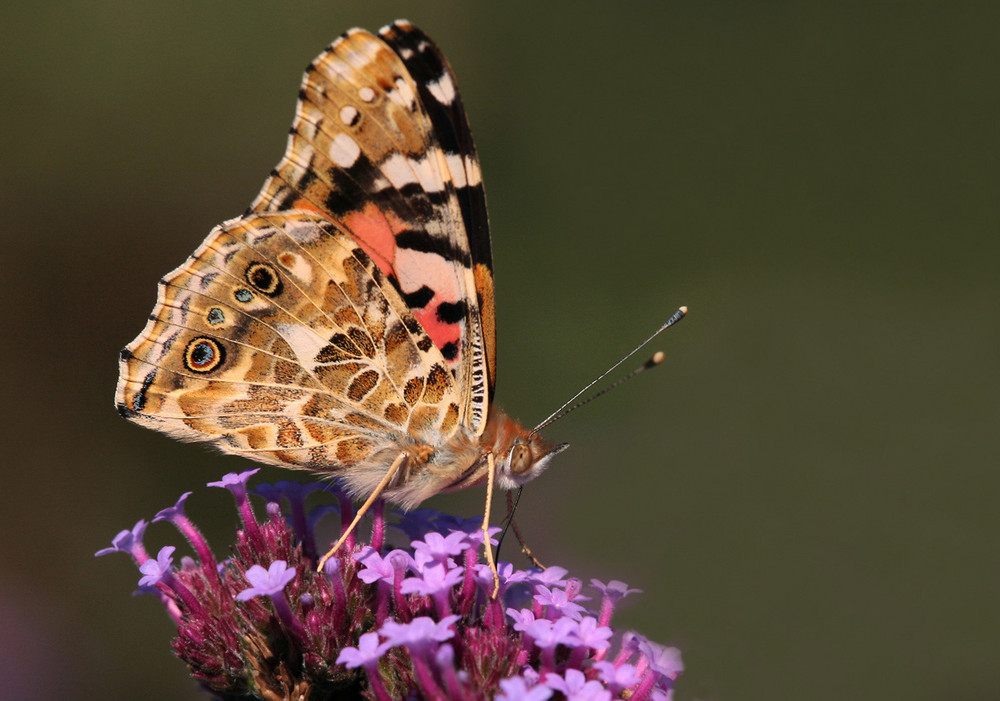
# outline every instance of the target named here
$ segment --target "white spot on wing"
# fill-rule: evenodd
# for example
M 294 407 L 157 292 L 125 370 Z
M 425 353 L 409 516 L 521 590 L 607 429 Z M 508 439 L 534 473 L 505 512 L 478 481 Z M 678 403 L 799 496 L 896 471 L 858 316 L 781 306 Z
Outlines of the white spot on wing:
M 311 283 L 313 279 L 313 268 L 302 256 L 292 253 L 284 253 L 277 258 L 279 264 L 295 277 L 306 283 Z
M 372 102 L 375 97 L 375 93 L 373 89 L 367 86 L 364 86 L 359 91 L 359 97 L 365 102 Z
M 453 180 L 455 187 L 460 188 L 466 186 L 466 174 L 463 156 L 456 154 L 446 154 L 446 161 Z
M 316 365 L 314 359 L 327 344 L 326 340 L 307 326 L 295 324 L 279 324 L 274 327 L 288 344 L 295 354 L 300 364 L 308 370 L 312 371 Z
M 395 188 L 399 189 L 408 184 L 416 183 L 417 179 L 407 159 L 401 153 L 394 153 L 382 162 L 381 169 L 384 174 L 389 181 Z
M 427 87 L 431 94 L 443 105 L 450 105 L 455 97 L 455 89 L 449 75 L 445 73 L 436 81 L 428 83 Z
M 348 134 L 340 133 L 332 141 L 329 150 L 329 155 L 332 161 L 337 165 L 343 168 L 348 168 L 354 165 L 360 155 L 360 147 Z
M 434 193 L 444 191 L 444 184 L 437 169 L 434 166 L 434 162 L 431 158 L 441 152 L 435 151 L 428 151 L 423 159 L 415 160 L 409 160 L 410 165 L 417 177 L 422 188 L 428 192 Z
M 341 108 L 339 115 L 341 120 L 344 124 L 349 126 L 353 125 L 359 114 L 357 109 L 352 106 L 348 105 Z
M 465 168 L 467 183 L 470 186 L 477 186 L 481 184 L 482 180 L 481 171 L 477 160 L 470 157 L 465 157 Z
M 395 102 L 407 109 L 412 109 L 415 104 L 416 98 L 411 86 L 405 79 L 400 77 L 395 80 L 396 90 L 391 93 L 389 97 L 393 97 Z M 398 95 L 398 99 L 394 98 Z

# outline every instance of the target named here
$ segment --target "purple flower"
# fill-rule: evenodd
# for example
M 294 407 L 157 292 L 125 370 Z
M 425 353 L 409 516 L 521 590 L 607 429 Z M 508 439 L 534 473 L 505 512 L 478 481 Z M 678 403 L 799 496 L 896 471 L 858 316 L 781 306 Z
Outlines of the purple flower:
M 139 579 L 139 587 L 151 587 L 158 583 L 169 574 L 173 561 L 172 555 L 175 550 L 175 546 L 163 546 L 155 559 L 150 558 L 144 562 L 139 566 L 139 570 L 144 576 Z
M 633 593 L 641 593 L 641 590 L 628 587 L 626 583 L 616 580 L 612 580 L 605 585 L 600 580 L 594 579 L 590 579 L 591 585 L 601 593 L 605 597 L 615 602 Z
M 451 699 L 488 697 L 542 701 L 555 695 L 572 699 L 604 699 L 628 693 L 635 701 L 667 699 L 681 665 L 675 650 L 653 644 L 636 634 L 625 634 L 620 644 L 612 644 L 611 604 L 632 591 L 619 582 L 593 585 L 601 596 L 600 612 L 592 609 L 581 594 L 581 583 L 560 567 L 529 571 L 498 563 L 501 586 L 497 599 L 492 599 L 492 572 L 479 561 L 480 519 L 461 520 L 427 512 L 409 526 L 423 530 L 418 538 L 381 546 L 386 529 L 403 517 L 379 502 L 369 511 L 371 527 L 361 526 L 319 573 L 315 544 L 324 552 L 334 534 L 315 535 L 319 515 L 337 507 L 342 527 L 354 519 L 353 505 L 344 493 L 290 482 L 255 491 L 266 494 L 267 503 L 255 510 L 248 497 L 250 473 L 230 474 L 212 485 L 227 488 L 235 499 L 241 524 L 227 558 L 218 564 L 204 538 L 183 511 L 189 493 L 158 515 L 157 523 L 170 522 L 192 543 L 194 554 L 177 561 L 173 546 L 165 547 L 151 560 L 142 548 L 146 521 L 116 535 L 111 546 L 98 552 L 128 552 L 140 566 L 144 591 L 155 593 L 178 627 L 173 649 L 201 685 L 217 698 L 248 699 L 247 688 L 278 697 L 291 687 L 304 698 L 336 687 L 345 696 L 387 701 L 403 698 Z M 332 498 L 340 504 L 306 504 L 306 498 Z M 432 524 L 460 526 L 440 532 L 428 529 Z
M 275 560 L 266 571 L 261 565 L 252 565 L 245 573 L 245 578 L 252 586 L 238 593 L 235 597 L 236 601 L 247 601 L 258 596 L 266 596 L 270 598 L 272 606 L 278 618 L 285 627 L 291 636 L 299 642 L 307 636 L 302 623 L 292 609 L 284 593 L 284 589 L 296 576 L 296 570 L 289 567 L 284 560 Z
M 148 524 L 145 520 L 140 519 L 131 530 L 122 530 L 113 538 L 111 547 L 105 548 L 96 552 L 94 556 L 101 556 L 115 552 L 122 552 L 130 554 L 137 562 L 144 562 L 148 557 L 142 543 L 144 534 Z
M 547 616 L 551 618 L 566 616 L 573 618 L 579 618 L 582 614 L 584 607 L 573 602 L 569 598 L 566 591 L 558 588 L 552 589 L 543 585 L 536 585 L 535 601 L 543 606 L 548 607 Z
M 252 586 L 235 595 L 238 601 L 244 601 L 257 596 L 272 596 L 282 593 L 285 587 L 296 575 L 295 569 L 289 568 L 286 562 L 282 560 L 276 560 L 267 570 L 258 564 L 249 568 L 245 574 L 247 580 Z
M 216 487 L 228 489 L 232 491 L 239 491 L 246 492 L 247 484 L 250 478 L 261 470 L 256 468 L 237 473 L 228 473 L 219 481 L 206 483 L 210 487 Z
M 208 483 L 207 486 L 224 488 L 230 491 L 236 503 L 240 518 L 249 540 L 256 547 L 261 547 L 265 544 L 261 540 L 261 536 L 259 528 L 248 499 L 247 483 L 250 477 L 259 472 L 259 467 L 239 473 L 229 473 L 217 482 Z
M 415 618 L 411 622 L 403 624 L 393 621 L 387 621 L 379 631 L 391 646 L 401 645 L 411 647 L 420 647 L 435 642 L 441 642 L 451 639 L 455 633 L 450 626 L 461 617 L 457 615 L 450 615 L 438 621 L 426 616 Z
M 164 521 L 172 523 L 176 527 L 192 546 L 204 564 L 207 571 L 216 572 L 216 562 L 207 541 L 191 520 L 184 513 L 185 501 L 191 496 L 192 492 L 187 492 L 178 499 L 174 506 L 162 510 L 152 519 L 153 523 Z
M 588 681 L 582 671 L 575 669 L 567 669 L 564 676 L 549 673 L 545 678 L 545 684 L 551 688 L 564 694 L 568 701 L 610 701 L 613 695 L 597 680 Z
M 354 559 L 363 564 L 363 568 L 358 571 L 358 577 L 363 581 L 370 584 L 380 580 L 392 584 L 395 578 L 397 570 L 403 570 L 414 560 L 409 554 L 401 550 L 394 550 L 383 556 L 371 548 L 367 546 L 353 555 Z
M 612 663 L 607 661 L 599 661 L 594 664 L 594 668 L 598 671 L 599 679 L 604 682 L 613 695 L 619 695 L 622 690 L 636 685 L 641 679 L 634 666 L 630 664 L 622 664 L 617 667 Z
M 418 570 L 422 570 L 425 564 L 433 562 L 442 562 L 463 552 L 469 545 L 469 535 L 460 531 L 453 531 L 447 536 L 443 536 L 439 533 L 433 532 L 427 533 L 423 540 L 414 540 L 411 544 L 415 552 L 414 558 Z
M 554 692 L 552 688 L 542 685 L 531 686 L 521 677 L 511 677 L 513 678 L 504 679 L 499 682 L 502 693 L 495 697 L 496 701 L 544 701 L 550 698 Z
M 389 642 L 379 642 L 379 633 L 371 632 L 360 636 L 358 647 L 346 647 L 341 650 L 336 661 L 337 664 L 342 664 L 349 669 L 367 665 L 377 661 L 391 646 Z
M 476 529 L 468 532 L 467 536 L 470 542 L 475 546 L 481 547 L 484 541 L 483 532 L 480 524 Z M 489 527 L 490 544 L 495 546 L 498 542 L 495 537 L 502 529 L 498 527 Z
M 637 589 L 631 589 L 623 582 L 616 580 L 610 581 L 607 585 L 596 579 L 591 579 L 591 585 L 601 593 L 602 600 L 599 618 L 601 625 L 608 625 L 612 616 L 615 605 L 619 600 L 630 594 L 641 592 Z
M 602 650 L 610 647 L 609 639 L 613 636 L 613 631 L 608 627 L 599 625 L 597 619 L 591 616 L 585 616 L 579 620 L 577 628 L 575 632 L 580 644 L 595 650 Z
M 337 659 L 337 664 L 343 664 L 349 669 L 364 667 L 373 693 L 379 701 L 390 701 L 391 697 L 385 688 L 378 669 L 378 661 L 384 653 L 391 646 L 387 643 L 379 643 L 379 634 L 374 632 L 368 632 L 359 637 L 358 647 L 346 647 L 342 649 Z
M 527 627 L 531 625 L 536 620 L 533 612 L 528 609 L 520 609 L 520 610 L 509 608 L 506 612 L 514 622 L 514 629 L 520 631 L 525 631 Z
M 175 502 L 174 506 L 159 511 L 152 519 L 152 523 L 163 521 L 173 521 L 184 516 L 184 507 L 186 500 L 194 493 L 189 491 L 185 493 Z
M 677 648 L 662 646 L 643 638 L 639 645 L 640 652 L 646 657 L 651 670 L 672 679 L 677 677 L 683 671 L 684 666 L 681 660 L 680 652 Z
M 567 569 L 557 566 L 550 566 L 543 570 L 533 570 L 530 574 L 530 579 L 535 582 L 542 585 L 549 586 L 561 583 L 565 578 L 568 573 Z
M 524 632 L 531 636 L 538 647 L 544 649 L 553 648 L 558 645 L 573 646 L 580 644 L 579 639 L 576 635 L 577 623 L 571 618 L 562 618 L 555 621 L 544 619 L 534 621 L 524 626 Z
M 421 576 L 408 578 L 403 581 L 402 586 L 403 593 L 416 593 L 426 596 L 433 596 L 443 591 L 448 590 L 463 579 L 463 571 L 457 567 L 449 569 L 442 563 L 424 567 Z

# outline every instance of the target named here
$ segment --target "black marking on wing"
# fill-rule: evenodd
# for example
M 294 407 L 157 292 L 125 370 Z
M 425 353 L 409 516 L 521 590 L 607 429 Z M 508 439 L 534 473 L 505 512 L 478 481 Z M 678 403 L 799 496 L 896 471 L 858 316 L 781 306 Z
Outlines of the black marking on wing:
M 134 418 L 136 416 L 140 415 L 140 413 L 129 408 L 123 403 L 116 403 L 116 408 L 118 412 L 123 418 L 130 419 Z
M 145 405 L 146 401 L 146 393 L 154 381 L 157 373 L 156 368 L 147 374 L 139 390 L 134 396 L 132 402 L 132 409 L 137 412 L 141 412 Z
M 434 295 L 434 291 L 430 289 L 427 285 L 423 285 L 416 291 L 409 293 L 401 292 L 404 301 L 410 309 L 421 309 L 427 306 L 430 302 Z M 398 288 L 398 284 L 393 279 L 393 284 Z
M 458 248 L 450 242 L 431 236 L 427 231 L 408 229 L 395 234 L 396 245 L 402 248 L 441 255 L 447 260 L 460 263 L 468 267 L 470 261 L 468 253 Z
M 443 302 L 439 304 L 436 311 L 436 315 L 439 320 L 444 323 L 457 323 L 465 319 L 468 309 L 464 300 L 459 300 L 456 302 Z

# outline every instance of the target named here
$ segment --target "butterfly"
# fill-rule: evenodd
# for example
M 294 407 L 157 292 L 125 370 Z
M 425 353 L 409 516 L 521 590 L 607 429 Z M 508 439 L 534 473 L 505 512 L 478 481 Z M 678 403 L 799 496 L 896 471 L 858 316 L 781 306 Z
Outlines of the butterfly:
M 535 478 L 566 445 L 552 445 L 492 405 L 497 366 L 492 252 L 480 166 L 454 75 L 441 51 L 411 23 L 400 20 L 373 33 L 353 28 L 335 41 L 306 68 L 285 154 L 245 213 L 214 228 L 186 262 L 159 281 L 157 303 L 142 333 L 121 351 L 116 406 L 123 417 L 185 441 L 207 441 L 223 451 L 267 463 L 331 476 L 367 505 L 380 496 L 409 509 L 435 494 L 487 483 L 486 532 L 493 485 L 509 490 Z

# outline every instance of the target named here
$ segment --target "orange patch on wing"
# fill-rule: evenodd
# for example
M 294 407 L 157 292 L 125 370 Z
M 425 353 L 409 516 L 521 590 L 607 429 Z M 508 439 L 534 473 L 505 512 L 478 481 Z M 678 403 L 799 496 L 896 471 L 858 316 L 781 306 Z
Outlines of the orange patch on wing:
M 304 198 L 299 198 L 292 203 L 292 209 L 307 210 L 325 218 L 329 219 L 329 214 L 318 207 L 310 201 Z
M 479 305 L 482 332 L 486 356 L 489 389 L 492 393 L 496 379 L 496 331 L 493 274 L 486 265 L 479 263 L 474 268 L 474 276 Z

